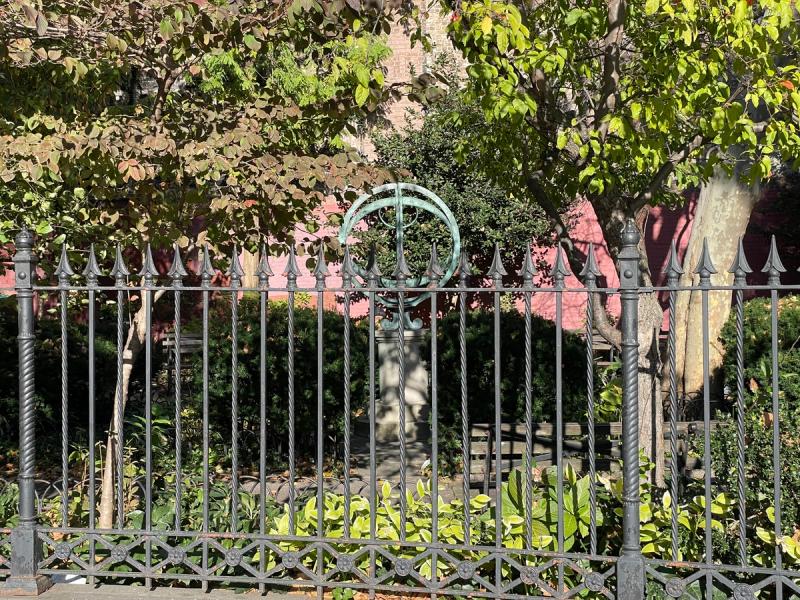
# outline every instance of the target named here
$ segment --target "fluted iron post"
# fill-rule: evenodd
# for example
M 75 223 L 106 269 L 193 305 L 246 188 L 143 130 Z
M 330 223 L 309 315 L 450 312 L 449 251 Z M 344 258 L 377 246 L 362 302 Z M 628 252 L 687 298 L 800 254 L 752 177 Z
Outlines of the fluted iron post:
M 11 574 L 0 589 L 0 595 L 38 595 L 50 586 L 49 578 L 37 575 L 38 562 L 41 556 L 41 545 L 37 536 L 37 518 L 35 504 L 35 421 L 34 346 L 35 340 L 34 327 L 33 286 L 36 275 L 37 258 L 33 251 L 34 236 L 24 227 L 15 239 L 16 252 L 13 258 L 15 273 L 15 287 L 18 307 L 19 395 L 19 474 L 18 478 L 19 494 L 19 522 L 12 535 Z
M 621 305 L 622 382 L 623 389 L 622 410 L 623 501 L 623 543 L 617 567 L 618 585 L 617 596 L 618 600 L 640 600 L 644 597 L 645 573 L 640 541 L 639 445 L 638 382 L 638 301 L 640 283 L 638 246 L 640 235 L 633 221 L 629 220 L 625 225 L 622 234 L 622 247 L 619 256 L 619 270 Z

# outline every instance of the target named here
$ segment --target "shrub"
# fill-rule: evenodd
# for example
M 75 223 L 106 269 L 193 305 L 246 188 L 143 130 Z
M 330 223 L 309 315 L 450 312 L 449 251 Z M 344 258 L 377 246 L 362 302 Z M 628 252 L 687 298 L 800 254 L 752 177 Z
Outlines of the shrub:
M 251 442 L 240 444 L 242 464 L 257 464 L 260 414 L 260 305 L 258 296 L 246 294 L 239 303 L 238 356 L 238 398 L 242 438 Z M 288 345 L 287 326 L 288 306 L 285 301 L 273 301 L 268 304 L 266 354 L 267 397 L 266 401 L 268 462 L 274 466 L 285 464 L 289 416 L 288 403 L 289 392 L 287 351 Z M 294 311 L 295 335 L 294 367 L 295 387 L 295 437 L 298 459 L 305 460 L 314 457 L 316 448 L 317 392 L 316 310 L 300 300 Z M 230 445 L 231 367 L 232 350 L 231 337 L 231 308 L 229 298 L 220 297 L 211 302 L 209 324 L 209 404 L 211 427 Z M 338 312 L 326 310 L 323 315 L 324 434 L 326 443 L 336 444 L 341 440 L 344 425 L 343 350 L 343 317 Z M 354 321 L 351 333 L 351 407 L 354 415 L 365 409 L 368 397 L 367 372 L 368 350 L 368 334 L 364 323 Z M 185 402 L 193 418 L 200 419 L 202 415 L 200 404 L 203 384 L 202 357 L 198 353 L 191 360 L 192 378 Z M 185 328 L 190 331 L 200 328 L 200 322 L 193 322 Z
M 773 484 L 774 471 L 773 462 L 772 393 L 771 320 L 769 299 L 757 298 L 744 304 L 744 332 L 745 434 L 746 494 L 748 510 L 748 527 L 770 530 L 774 527 L 766 510 L 774 495 Z M 782 526 L 785 532 L 791 534 L 800 527 L 800 504 L 796 492 L 800 487 L 800 399 L 800 347 L 796 347 L 800 334 L 800 296 L 780 298 L 778 313 L 779 412 L 777 416 L 781 431 L 780 448 Z M 736 416 L 734 404 L 728 404 L 724 413 L 720 415 L 721 427 L 712 435 L 712 453 L 714 473 L 719 487 L 735 496 L 738 484 Z M 721 337 L 726 352 L 723 365 L 727 384 L 735 395 L 736 387 L 735 310 L 723 329 Z M 734 535 L 727 554 L 734 558 L 737 547 Z
M 61 327 L 56 315 L 45 312 L 35 323 L 35 380 L 39 459 L 40 464 L 50 456 L 56 459 L 61 454 L 55 449 L 60 443 L 60 436 L 54 436 L 53 431 L 60 431 L 61 407 Z M 18 387 L 17 304 L 15 296 L 0 300 L 0 338 L 6 343 L 0 344 L 0 452 L 5 448 L 16 448 L 18 440 Z M 81 439 L 85 441 L 88 422 L 88 376 L 89 370 L 87 325 L 75 317 L 76 310 L 71 309 L 68 327 L 68 386 L 70 435 L 72 442 Z M 95 373 L 96 422 L 101 426 L 110 418 L 116 386 L 116 317 L 112 307 L 101 306 L 97 313 L 95 345 Z M 43 451 L 48 447 L 55 448 L 54 453 Z
M 287 305 L 285 301 L 271 301 L 268 308 L 267 371 L 267 444 L 270 465 L 286 464 L 288 420 Z M 309 459 L 314 456 L 316 444 L 317 369 L 316 356 L 316 310 L 299 301 L 295 309 L 295 430 L 298 459 Z M 247 448 L 241 445 L 242 464 L 256 461 L 260 390 L 259 373 L 259 304 L 257 296 L 245 295 L 239 304 L 239 403 L 243 436 L 256 442 Z M 460 448 L 460 358 L 458 340 L 458 313 L 449 313 L 440 320 L 438 349 L 439 373 L 452 375 L 439 377 L 440 445 L 443 469 L 455 468 L 460 453 L 447 450 Z M 230 299 L 221 297 L 211 303 L 209 325 L 209 384 L 210 418 L 214 431 L 224 440 L 230 440 L 231 348 Z M 467 316 L 469 422 L 494 422 L 493 316 L 490 312 L 470 311 Z M 340 444 L 344 433 L 343 392 L 343 318 L 339 312 L 326 310 L 323 317 L 324 339 L 324 410 L 326 443 Z M 504 422 L 522 422 L 524 418 L 524 317 L 515 311 L 503 312 L 501 323 L 501 391 Z M 551 321 L 532 316 L 532 404 L 534 421 L 553 420 L 555 405 L 555 326 Z M 351 406 L 354 416 L 366 410 L 368 398 L 368 330 L 366 320 L 353 321 L 351 336 Z M 564 419 L 582 419 L 585 402 L 583 378 L 564 377 Z M 191 419 L 199 419 L 202 384 L 201 355 L 192 358 L 192 384 L 184 402 Z M 563 361 L 566 368 L 583 372 L 585 357 L 580 338 L 564 331 Z M 201 323 L 193 322 L 184 329 L 188 331 L 200 329 Z M 200 431 L 186 424 L 184 431 Z M 423 348 L 423 356 L 428 357 L 430 348 Z M 325 456 L 331 456 L 329 445 Z
M 752 380 L 764 385 L 768 383 L 764 378 L 765 374 L 762 370 L 762 363 L 767 365 L 766 378 L 771 379 L 771 306 L 769 298 L 756 298 L 744 303 L 744 336 L 743 340 L 744 380 L 746 385 Z M 786 400 L 796 406 L 800 401 L 800 379 L 783 377 L 787 374 L 793 372 L 790 367 L 798 361 L 797 355 L 800 351 L 800 295 L 791 295 L 779 299 L 778 308 L 778 345 L 781 382 L 781 389 Z M 722 330 L 720 337 L 725 353 L 723 363 L 725 381 L 731 391 L 736 389 L 736 311 L 732 310 L 729 318 Z
M 450 461 L 449 467 L 454 467 L 460 456 L 461 378 L 459 338 L 459 316 L 456 311 L 445 315 L 439 324 L 440 336 L 438 345 L 439 373 L 448 375 L 438 377 L 438 395 L 440 410 L 440 448 L 443 456 Z M 491 312 L 471 311 L 466 314 L 467 382 L 470 423 L 494 423 L 494 317 Z M 525 337 L 524 316 L 516 311 L 504 311 L 501 316 L 500 338 L 501 354 L 501 404 L 504 423 L 523 423 L 525 418 Z M 534 422 L 553 421 L 555 417 L 556 394 L 555 361 L 555 323 L 534 315 L 532 319 L 532 414 Z M 563 336 L 563 407 L 565 420 L 583 420 L 586 408 L 585 377 L 570 377 L 569 372 L 585 373 L 585 348 L 580 336 L 564 331 Z

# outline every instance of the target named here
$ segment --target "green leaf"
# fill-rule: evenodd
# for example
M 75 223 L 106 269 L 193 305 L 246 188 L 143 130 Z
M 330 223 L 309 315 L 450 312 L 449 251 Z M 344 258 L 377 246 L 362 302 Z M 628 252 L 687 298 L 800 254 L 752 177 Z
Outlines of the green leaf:
M 582 20 L 588 13 L 584 9 L 580 8 L 574 8 L 568 12 L 566 16 L 564 21 L 567 26 L 571 26 L 575 25 L 578 21 Z
M 244 37 L 244 42 L 246 46 L 250 49 L 255 52 L 259 51 L 261 47 L 261 43 L 251 34 L 246 34 Z
M 358 64 L 354 66 L 354 71 L 358 82 L 361 86 L 365 88 L 369 88 L 370 80 L 370 72 L 364 65 Z
M 498 50 L 501 54 L 505 54 L 508 49 L 508 36 L 505 28 L 501 27 L 496 29 L 496 41 Z
M 159 29 L 164 40 L 169 40 L 174 32 L 174 28 L 170 18 L 166 18 L 160 22 Z
M 35 233 L 39 235 L 45 235 L 53 231 L 53 228 L 50 223 L 46 222 L 40 222 L 35 227 Z
M 369 97 L 370 92 L 368 87 L 363 86 L 359 84 L 356 88 L 355 95 L 355 100 L 358 106 L 363 106 L 366 102 Z

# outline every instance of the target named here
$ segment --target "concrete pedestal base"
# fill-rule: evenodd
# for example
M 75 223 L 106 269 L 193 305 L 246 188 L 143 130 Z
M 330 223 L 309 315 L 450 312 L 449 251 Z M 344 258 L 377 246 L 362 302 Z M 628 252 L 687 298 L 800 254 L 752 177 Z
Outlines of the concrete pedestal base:
M 399 433 L 400 411 L 400 378 L 398 332 L 394 331 L 377 331 L 378 358 L 380 397 L 376 399 L 375 441 L 376 445 L 376 471 L 379 479 L 396 482 L 400 472 Z M 404 347 L 405 357 L 405 411 L 406 473 L 409 481 L 420 472 L 421 467 L 430 457 L 431 437 L 428 363 L 422 356 L 422 347 L 427 331 L 406 331 Z M 361 470 L 369 467 L 369 414 L 365 414 L 357 421 L 354 442 L 354 455 Z
M 429 443 L 431 437 L 430 420 L 430 408 L 428 388 L 429 381 L 428 366 L 421 356 L 421 347 L 426 331 L 406 331 L 404 349 L 405 357 L 405 384 L 404 393 L 405 415 L 405 436 L 408 443 L 420 442 Z M 400 376 L 398 332 L 394 331 L 387 332 L 381 331 L 377 335 L 380 393 L 380 398 L 376 403 L 376 442 L 392 442 L 399 441 L 400 404 Z

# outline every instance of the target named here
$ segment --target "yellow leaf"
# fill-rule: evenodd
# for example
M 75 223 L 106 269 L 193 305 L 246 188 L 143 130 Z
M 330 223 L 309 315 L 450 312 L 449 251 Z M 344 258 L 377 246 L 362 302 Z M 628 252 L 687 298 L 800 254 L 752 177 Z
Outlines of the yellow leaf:
M 491 17 L 487 15 L 482 19 L 481 24 L 481 29 L 484 35 L 488 35 L 491 32 L 493 24 Z

